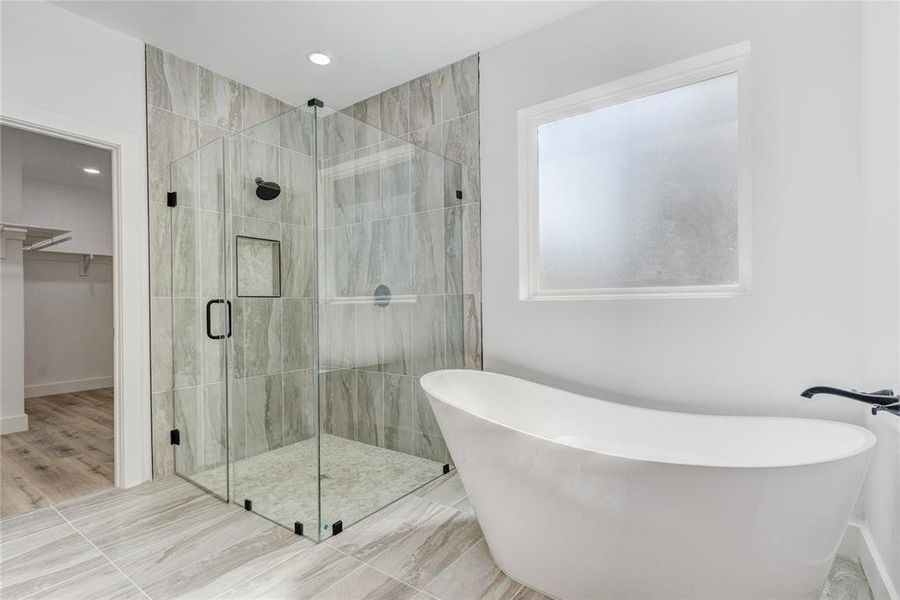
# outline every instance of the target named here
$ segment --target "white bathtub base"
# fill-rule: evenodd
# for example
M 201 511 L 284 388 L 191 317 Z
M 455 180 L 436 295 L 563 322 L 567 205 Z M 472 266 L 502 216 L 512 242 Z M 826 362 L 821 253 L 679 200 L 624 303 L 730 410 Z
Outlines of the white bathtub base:
M 422 382 L 495 561 L 511 578 L 561 600 L 688 598 L 818 599 L 864 477 L 873 443 L 861 428 L 806 420 L 796 423 L 799 436 L 822 428 L 825 435 L 861 436 L 856 451 L 825 462 L 750 467 L 666 463 L 652 458 L 645 446 L 635 449 L 644 459 L 612 455 L 556 441 L 585 438 L 600 420 L 617 423 L 613 429 L 595 434 L 609 439 L 617 431 L 632 435 L 639 447 L 647 420 L 668 414 L 587 399 L 590 404 L 572 400 L 575 395 L 496 375 L 470 372 L 439 372 L 433 375 L 472 373 L 441 381 L 428 374 Z M 699 456 L 700 447 L 674 447 L 672 457 Z M 650 430 L 651 439 L 665 439 L 665 431 Z M 625 438 L 608 447 L 629 448 Z M 756 419 L 751 427 L 769 424 L 763 419 Z

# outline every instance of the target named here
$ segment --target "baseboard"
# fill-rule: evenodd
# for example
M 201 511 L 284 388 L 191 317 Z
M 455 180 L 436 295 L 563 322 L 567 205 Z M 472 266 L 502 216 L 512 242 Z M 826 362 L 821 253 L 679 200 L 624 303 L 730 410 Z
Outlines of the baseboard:
M 24 414 L 0 418 L 0 434 L 14 433 L 28 430 L 28 415 Z
M 851 522 L 848 526 L 839 549 L 839 553 L 859 559 L 867 578 L 875 600 L 900 600 L 900 595 L 890 576 L 867 527 L 864 523 Z
M 77 380 L 42 384 L 25 385 L 25 398 L 32 398 L 49 395 L 69 393 L 111 387 L 113 386 L 113 376 Z

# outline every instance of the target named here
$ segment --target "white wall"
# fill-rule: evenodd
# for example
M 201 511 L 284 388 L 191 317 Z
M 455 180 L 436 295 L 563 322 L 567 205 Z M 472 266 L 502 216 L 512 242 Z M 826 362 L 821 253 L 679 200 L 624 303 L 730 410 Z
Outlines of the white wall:
M 862 33 L 862 94 L 863 110 L 862 149 L 864 253 L 863 259 L 864 323 L 862 384 L 868 388 L 890 387 L 900 389 L 900 182 L 897 177 L 900 170 L 900 82 L 900 6 L 896 3 L 867 3 L 863 10 Z M 890 586 L 897 595 L 900 584 L 900 419 L 884 414 L 876 416 L 868 415 L 865 423 L 879 436 L 865 491 L 865 515 L 868 532 L 878 556 L 862 556 L 868 573 L 874 561 L 880 560 L 891 581 L 882 582 L 882 597 Z
M 811 384 L 858 386 L 861 330 L 859 108 L 859 6 L 847 3 L 609 3 L 481 53 L 481 73 L 485 367 L 572 389 L 683 410 L 722 413 L 837 415 L 860 420 L 861 410 L 840 399 L 802 400 L 798 393 Z M 517 109 L 745 40 L 752 43 L 752 195 L 753 277 L 751 295 L 735 298 L 520 302 L 517 293 L 517 244 L 516 113 Z
M 112 201 L 110 192 L 34 179 L 27 178 L 23 180 L 23 222 L 28 224 L 70 230 L 71 240 L 52 247 L 54 251 L 90 254 L 112 255 L 113 238 L 112 214 Z
M 25 331 L 25 397 L 31 397 L 112 386 L 113 373 L 113 309 L 112 264 L 108 257 L 97 258 L 90 266 L 86 277 L 80 277 L 81 255 L 49 252 L 26 253 L 24 265 Z
M 113 189 L 118 192 L 119 202 L 113 221 L 121 232 L 114 249 L 119 291 L 116 296 L 116 337 L 122 348 L 116 355 L 118 379 L 117 393 L 122 403 L 116 415 L 117 432 L 116 447 L 117 485 L 129 486 L 150 478 L 149 369 L 149 284 L 146 161 L 146 122 L 143 43 L 45 2 L 1 2 L 0 15 L 0 114 L 8 123 L 39 126 L 111 144 L 115 150 L 113 158 Z
M 897 76 L 896 22 L 881 14 L 863 19 L 863 3 L 606 3 L 481 54 L 481 92 L 485 369 L 505 372 L 579 391 L 680 410 L 722 413 L 826 416 L 867 423 L 881 438 L 859 513 L 867 518 L 867 534 L 895 583 L 900 566 L 900 441 L 897 418 L 887 415 L 867 419 L 863 409 L 842 399 L 797 397 L 806 386 L 818 383 L 861 388 L 898 387 L 898 255 L 896 78 L 891 94 L 884 94 L 883 79 Z M 747 297 L 716 299 L 519 302 L 517 268 L 516 110 L 746 39 L 752 43 L 752 291 Z M 860 33 L 881 30 L 880 45 L 866 48 Z M 871 189 L 862 187 L 875 173 L 883 179 Z M 865 77 L 880 84 L 860 93 Z M 882 59 L 864 72 L 861 60 Z M 897 6 L 884 5 L 866 10 L 897 11 Z

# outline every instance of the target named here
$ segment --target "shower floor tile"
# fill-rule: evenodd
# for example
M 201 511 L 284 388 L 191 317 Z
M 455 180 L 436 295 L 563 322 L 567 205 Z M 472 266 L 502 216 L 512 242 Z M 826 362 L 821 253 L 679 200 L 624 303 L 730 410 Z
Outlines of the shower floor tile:
M 323 537 L 330 536 L 330 525 L 339 520 L 346 527 L 442 475 L 443 464 L 433 461 L 323 433 L 321 437 L 321 487 L 322 521 L 329 526 L 323 530 Z M 288 527 L 293 527 L 294 522 L 303 523 L 306 535 L 315 536 L 310 529 L 317 527 L 319 497 L 315 483 L 318 457 L 316 439 L 312 438 L 288 446 L 235 462 L 233 469 L 234 501 L 241 505 L 246 498 L 252 501 L 253 511 Z M 218 468 L 190 476 L 195 482 L 210 489 L 224 489 L 224 469 Z

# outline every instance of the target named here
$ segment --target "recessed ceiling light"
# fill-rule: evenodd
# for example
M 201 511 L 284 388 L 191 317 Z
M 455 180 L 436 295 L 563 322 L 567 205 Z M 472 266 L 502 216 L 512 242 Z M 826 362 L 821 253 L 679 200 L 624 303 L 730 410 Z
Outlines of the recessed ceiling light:
M 327 65 L 331 63 L 331 59 L 328 55 L 321 53 L 312 53 L 308 55 L 308 59 L 313 63 L 317 65 L 323 66 Z
M 88 167 L 83 169 L 84 172 L 90 174 L 94 175 L 99 174 L 101 173 L 99 169 L 93 168 Z

